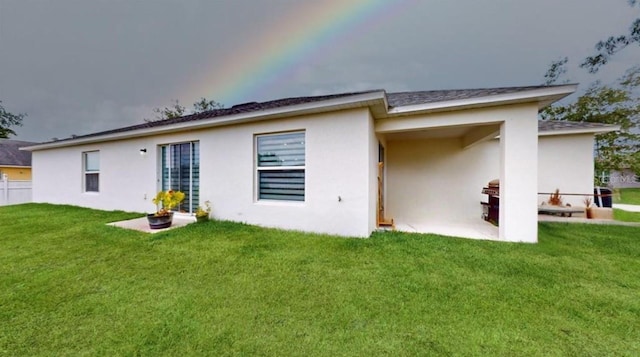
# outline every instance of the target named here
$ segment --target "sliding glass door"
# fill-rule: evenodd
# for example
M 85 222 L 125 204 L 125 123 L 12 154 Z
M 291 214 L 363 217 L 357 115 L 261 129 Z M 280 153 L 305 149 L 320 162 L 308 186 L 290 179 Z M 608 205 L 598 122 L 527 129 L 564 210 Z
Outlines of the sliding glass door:
M 161 186 L 162 190 L 175 190 L 185 192 L 185 199 L 176 210 L 181 212 L 194 213 L 199 203 L 199 142 L 188 142 L 186 143 L 173 144 L 161 146 L 161 157 L 162 173 Z

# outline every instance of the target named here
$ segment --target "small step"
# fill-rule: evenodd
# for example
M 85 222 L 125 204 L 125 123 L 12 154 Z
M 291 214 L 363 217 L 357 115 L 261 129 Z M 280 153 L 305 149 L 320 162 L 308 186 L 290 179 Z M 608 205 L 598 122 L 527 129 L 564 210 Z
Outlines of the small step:
M 378 223 L 378 227 L 387 227 L 394 228 L 394 223 L 393 219 L 382 219 L 377 222 Z

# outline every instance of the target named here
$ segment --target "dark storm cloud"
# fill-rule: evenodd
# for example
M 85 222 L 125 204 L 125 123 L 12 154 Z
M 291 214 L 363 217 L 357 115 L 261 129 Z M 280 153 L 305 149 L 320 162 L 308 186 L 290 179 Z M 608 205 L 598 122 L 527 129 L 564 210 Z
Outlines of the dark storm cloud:
M 8 110 L 28 113 L 24 127 L 16 129 L 19 139 L 41 141 L 138 123 L 151 116 L 153 107 L 167 105 L 174 98 L 187 105 L 197 99 L 180 97 L 176 91 L 192 82 L 262 31 L 282 20 L 281 16 L 297 3 L 293 0 L 246 1 L 48 1 L 0 0 L 0 99 Z M 318 60 L 301 63 L 285 86 L 268 94 L 272 98 L 384 87 L 388 91 L 539 84 L 549 62 L 562 56 L 568 56 L 576 62 L 591 52 L 596 41 L 612 34 L 623 33 L 635 15 L 623 0 L 512 1 L 504 0 L 470 1 L 427 1 L 413 0 L 406 11 L 393 18 L 383 18 L 367 32 L 352 37 L 350 42 Z M 623 55 L 607 69 L 612 73 L 627 67 L 635 60 L 635 56 Z M 589 82 L 594 79 L 575 69 L 571 74 L 574 80 Z M 246 101 L 268 99 L 247 97 Z

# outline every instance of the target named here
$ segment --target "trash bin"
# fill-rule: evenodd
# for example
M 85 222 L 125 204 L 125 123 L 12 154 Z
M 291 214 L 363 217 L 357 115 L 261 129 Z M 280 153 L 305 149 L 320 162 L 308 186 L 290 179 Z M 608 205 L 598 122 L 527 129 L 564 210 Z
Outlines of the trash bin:
M 599 207 L 603 207 L 610 208 L 612 207 L 612 193 L 613 193 L 611 189 L 604 187 L 595 187 L 594 190 L 594 200 L 595 204 Z

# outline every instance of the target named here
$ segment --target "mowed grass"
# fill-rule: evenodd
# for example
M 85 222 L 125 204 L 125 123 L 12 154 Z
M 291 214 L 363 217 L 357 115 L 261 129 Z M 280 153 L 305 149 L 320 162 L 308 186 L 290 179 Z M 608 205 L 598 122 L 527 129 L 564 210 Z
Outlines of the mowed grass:
M 67 206 L 30 204 L 0 208 L 0 356 L 92 355 L 186 356 L 191 355 L 358 356 L 465 355 L 567 356 L 640 355 L 640 227 L 540 223 L 540 244 L 513 244 L 391 232 L 374 234 L 371 239 L 348 239 L 260 228 L 237 223 L 212 221 L 152 235 L 106 226 L 107 222 L 140 216 L 123 212 L 105 212 Z
M 619 193 L 614 191 L 613 199 L 614 203 L 631 204 L 636 205 L 640 205 L 640 188 L 622 188 L 624 189 L 619 189 Z
M 614 219 L 618 221 L 627 222 L 640 222 L 640 212 L 631 212 L 619 209 L 613 209 L 614 213 Z

